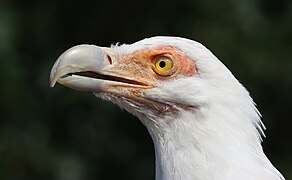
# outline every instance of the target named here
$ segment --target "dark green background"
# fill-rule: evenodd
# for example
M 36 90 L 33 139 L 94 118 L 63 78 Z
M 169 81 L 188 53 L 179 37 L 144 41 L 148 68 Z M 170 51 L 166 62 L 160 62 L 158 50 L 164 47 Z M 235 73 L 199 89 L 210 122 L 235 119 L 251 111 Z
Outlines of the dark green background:
M 292 94 L 292 1 L 288 0 L 217 0 L 182 0 L 138 1 L 124 0 L 116 1 L 108 0 L 92 1 L 86 0 L 78 1 L 72 0 L 16 1 L 0 0 L 0 7 L 0 108 L 1 112 L 0 131 L 0 180 L 87 180 L 106 179 L 145 180 L 154 179 L 154 155 L 152 143 L 149 135 L 139 120 L 109 103 L 97 99 L 91 94 L 74 91 L 58 85 L 51 90 L 48 86 L 49 72 L 54 62 L 61 53 L 73 45 L 85 43 L 107 46 L 113 43 L 132 43 L 143 38 L 158 35 L 181 36 L 200 41 L 214 52 L 249 90 L 263 116 L 263 121 L 267 127 L 266 138 L 263 144 L 266 153 L 273 163 L 288 179 L 292 179 L 292 141 L 291 137 L 292 125 L 291 110 Z

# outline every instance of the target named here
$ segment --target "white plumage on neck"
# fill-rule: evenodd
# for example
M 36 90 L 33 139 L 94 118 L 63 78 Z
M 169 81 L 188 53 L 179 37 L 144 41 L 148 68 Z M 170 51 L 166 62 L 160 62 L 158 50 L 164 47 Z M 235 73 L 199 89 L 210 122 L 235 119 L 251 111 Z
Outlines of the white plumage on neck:
M 181 109 L 181 111 L 174 117 L 173 115 L 160 117 L 154 117 L 156 122 L 160 122 L 154 126 L 146 124 L 155 144 L 156 164 L 156 180 L 181 180 L 196 179 L 200 180 L 217 179 L 264 179 L 281 179 L 281 175 L 272 165 L 263 152 L 260 143 L 260 136 L 257 129 L 259 128 L 260 118 L 251 98 L 249 96 L 247 91 L 238 83 L 236 88 L 230 92 L 230 87 L 225 89 L 229 92 L 219 91 L 222 93 L 216 93 L 219 89 L 209 87 L 205 80 L 197 83 L 195 79 L 186 78 L 188 79 L 180 79 L 178 83 L 184 85 L 184 90 L 189 92 L 187 93 L 174 91 L 169 92 L 163 88 L 171 88 L 171 85 L 164 84 L 165 87 L 159 87 L 150 93 L 155 94 L 160 97 L 165 97 L 161 93 L 168 93 L 169 96 L 190 103 L 193 101 L 198 105 L 198 98 L 200 100 L 198 108 L 191 111 Z M 144 117 L 143 122 L 153 122 L 148 119 L 153 117 Z M 208 88 L 198 90 L 197 86 Z M 192 90 L 194 91 L 192 95 L 189 94 Z M 175 84 L 174 81 L 169 83 Z M 189 98 L 186 94 L 190 95 Z
M 125 103 L 118 100 L 115 102 L 138 117 L 146 126 L 154 141 L 156 161 L 156 180 L 207 180 L 211 179 L 222 180 L 232 180 L 236 179 L 249 180 L 279 180 L 284 178 L 270 162 L 263 152 L 261 145 L 261 137 L 264 127 L 260 119 L 260 115 L 247 91 L 236 79 L 232 74 L 209 50 L 199 43 L 187 39 L 167 37 L 155 37 L 140 41 L 131 45 L 123 45 L 118 47 L 122 53 L 130 53 L 142 48 L 149 48 L 162 44 L 177 47 L 194 60 L 198 68 L 198 75 L 194 77 L 180 78 L 159 84 L 156 88 L 150 89 L 143 94 L 146 98 L 171 104 L 174 102 L 191 105 L 197 107 L 191 110 L 181 109 L 177 107 L 180 111 L 176 114 L 157 114 L 153 111 L 146 108 L 140 107 L 130 102 Z

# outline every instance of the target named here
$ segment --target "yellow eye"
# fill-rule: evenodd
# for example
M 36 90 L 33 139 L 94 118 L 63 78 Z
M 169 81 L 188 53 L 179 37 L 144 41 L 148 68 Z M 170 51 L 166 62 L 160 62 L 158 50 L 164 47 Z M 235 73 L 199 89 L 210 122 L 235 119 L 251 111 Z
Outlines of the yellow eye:
M 158 58 L 155 63 L 155 67 L 158 72 L 163 73 L 164 73 L 171 69 L 173 65 L 173 63 L 171 59 L 167 57 L 163 56 L 162 56 Z

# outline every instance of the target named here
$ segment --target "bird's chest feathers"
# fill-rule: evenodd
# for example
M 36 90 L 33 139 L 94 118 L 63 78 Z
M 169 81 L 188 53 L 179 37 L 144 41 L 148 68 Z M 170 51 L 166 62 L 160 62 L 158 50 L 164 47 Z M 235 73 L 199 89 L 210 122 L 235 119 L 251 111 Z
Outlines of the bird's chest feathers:
M 233 176 L 235 168 L 248 168 L 250 161 L 248 160 L 253 158 L 248 152 L 250 151 L 250 147 L 244 144 L 245 139 L 232 131 L 232 127 L 219 127 L 221 126 L 214 127 L 214 122 L 210 122 L 210 120 L 189 115 L 188 113 L 184 113 L 186 116 L 178 118 L 173 121 L 166 119 L 162 120 L 169 123 L 167 124 L 161 134 L 151 134 L 155 144 L 156 164 L 156 180 L 191 180 L 196 179 L 200 180 L 217 179 L 233 179 L 227 176 Z
M 195 179 L 193 178 L 199 179 L 204 175 L 200 173 L 206 172 L 210 167 L 207 167 L 211 164 L 208 161 L 208 155 L 205 149 L 201 149 L 199 142 L 195 139 L 184 135 L 180 135 L 184 132 L 174 132 L 170 134 L 163 134 L 165 136 L 155 142 L 157 180 L 182 180 Z

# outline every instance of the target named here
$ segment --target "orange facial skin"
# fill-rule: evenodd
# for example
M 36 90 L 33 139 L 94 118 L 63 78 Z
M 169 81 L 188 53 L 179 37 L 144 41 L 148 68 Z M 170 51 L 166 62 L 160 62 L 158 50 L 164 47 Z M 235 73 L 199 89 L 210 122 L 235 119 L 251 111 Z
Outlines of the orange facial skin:
M 192 76 L 197 73 L 196 65 L 194 61 L 184 54 L 183 52 L 176 48 L 171 46 L 161 46 L 154 48 L 147 48 L 140 50 L 138 50 L 130 54 L 125 55 L 121 54 L 115 55 L 119 57 L 115 57 L 119 63 L 114 63 L 112 70 L 114 70 L 116 75 L 117 70 L 121 76 L 133 78 L 136 81 L 146 84 L 150 86 L 154 86 L 158 81 L 167 80 L 172 78 L 181 77 L 187 77 Z M 162 56 L 169 57 L 172 61 L 172 68 L 166 72 L 161 73 L 157 73 L 155 65 L 156 59 Z

